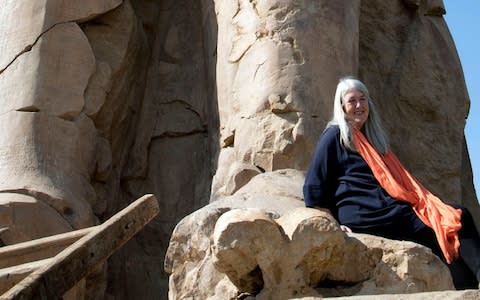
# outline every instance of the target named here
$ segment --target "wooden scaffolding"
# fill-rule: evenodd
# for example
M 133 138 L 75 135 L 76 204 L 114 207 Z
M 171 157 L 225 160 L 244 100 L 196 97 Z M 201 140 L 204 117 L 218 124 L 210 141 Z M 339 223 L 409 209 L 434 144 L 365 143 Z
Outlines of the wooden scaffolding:
M 77 294 L 84 290 L 81 286 L 85 282 L 84 278 L 103 263 L 119 248 L 138 232 L 159 213 L 158 200 L 152 195 L 145 195 L 137 200 L 102 224 L 97 226 L 12 245 L 0 247 L 0 299 L 60 299 L 64 298 L 75 299 L 83 297 Z

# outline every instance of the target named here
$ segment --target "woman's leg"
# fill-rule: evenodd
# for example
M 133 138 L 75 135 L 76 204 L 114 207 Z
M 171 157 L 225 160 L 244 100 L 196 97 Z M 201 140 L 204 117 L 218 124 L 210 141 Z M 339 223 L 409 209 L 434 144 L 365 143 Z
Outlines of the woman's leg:
M 459 231 L 460 247 L 460 257 L 469 268 L 475 275 L 477 281 L 475 288 L 478 287 L 478 283 L 480 282 L 480 237 L 474 223 L 471 215 L 467 209 L 463 207 L 457 207 L 462 209 L 462 217 L 461 221 L 462 225 L 462 229 Z
M 462 259 L 464 254 L 462 253 L 462 249 L 460 249 L 461 255 L 460 253 L 461 258 L 456 260 L 450 264 L 447 264 L 440 248 L 434 232 L 431 228 L 424 226 L 426 227 L 416 232 L 414 237 L 411 240 L 418 243 L 423 245 L 431 249 L 433 253 L 437 255 L 448 267 L 450 271 L 455 288 L 458 290 L 470 289 L 477 288 L 478 283 L 474 274 L 464 260 Z M 464 248 L 468 249 L 468 246 L 463 245 Z M 462 241 L 460 241 L 460 242 L 462 246 Z

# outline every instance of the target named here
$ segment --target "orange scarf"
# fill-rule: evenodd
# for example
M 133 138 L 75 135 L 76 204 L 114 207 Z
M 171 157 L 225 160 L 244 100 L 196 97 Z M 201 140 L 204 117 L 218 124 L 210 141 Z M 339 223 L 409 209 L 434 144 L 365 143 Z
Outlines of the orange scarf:
M 458 232 L 461 228 L 461 210 L 452 207 L 444 203 L 437 197 L 430 192 L 405 169 L 393 152 L 389 150 L 386 154 L 382 154 L 376 151 L 376 150 L 359 130 L 352 128 L 353 140 L 354 145 L 359 153 L 371 169 L 375 177 L 379 182 L 383 189 L 392 197 L 409 203 L 422 222 L 434 230 L 438 242 L 446 260 L 450 264 L 458 255 L 458 250 L 460 243 L 458 237 Z

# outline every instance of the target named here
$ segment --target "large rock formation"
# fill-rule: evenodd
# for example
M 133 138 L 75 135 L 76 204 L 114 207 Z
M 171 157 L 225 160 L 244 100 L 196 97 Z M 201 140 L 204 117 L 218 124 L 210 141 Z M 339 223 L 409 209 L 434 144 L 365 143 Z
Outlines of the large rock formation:
M 219 155 L 219 163 L 212 187 L 212 199 L 232 194 L 252 177 L 262 172 L 287 168 L 306 169 L 318 137 L 331 113 L 333 90 L 340 75 L 357 73 L 358 51 L 359 1 L 340 2 L 330 1 L 262 1 L 255 4 L 250 1 L 215 1 L 219 28 L 218 37 L 217 82 L 220 125 L 220 141 L 222 148 Z
M 165 269 L 170 274 L 169 299 L 197 298 L 202 299 L 293 299 L 370 295 L 377 295 L 404 294 L 401 299 L 422 299 L 422 293 L 434 291 L 448 291 L 437 295 L 443 299 L 468 299 L 479 296 L 480 292 L 448 292 L 453 286 L 448 268 L 427 248 L 411 242 L 390 240 L 378 237 L 353 233 L 347 235 L 341 231 L 338 223 L 328 214 L 315 209 L 305 208 L 300 198 L 302 173 L 296 170 L 289 169 L 260 174 L 255 177 L 234 195 L 225 197 L 202 208 L 182 219 L 174 230 L 165 260 Z
M 257 188 L 243 189 L 261 174 L 272 175 L 281 187 L 284 182 L 274 171 L 285 169 L 297 169 L 290 191 L 302 186 L 302 173 L 307 167 L 316 142 L 330 116 L 335 85 L 340 75 L 358 75 L 367 83 L 382 115 L 394 149 L 410 170 L 428 187 L 446 201 L 464 204 L 476 215 L 480 214 L 473 187 L 463 132 L 469 102 L 457 54 L 443 17 L 444 9 L 441 0 L 348 1 L 262 0 L 204 0 L 200 1 L 98 0 L 93 1 L 19 0 L 0 2 L 0 91 L 2 136 L 0 140 L 0 240 L 7 244 L 92 225 L 104 220 L 144 193 L 154 193 L 160 201 L 161 214 L 108 262 L 108 284 L 102 279 L 92 280 L 98 298 L 105 292 L 116 299 L 165 298 L 168 290 L 167 274 L 163 272 L 163 261 L 174 226 L 185 216 L 213 201 L 241 202 L 248 206 L 261 202 L 289 209 L 303 204 L 299 201 L 287 205 L 291 193 L 285 188 L 278 203 L 273 200 L 264 179 L 255 180 Z
M 233 205 L 214 203 L 186 217 L 176 228 L 172 236 L 171 245 L 167 253 L 166 266 L 171 275 L 169 299 L 184 299 L 189 297 L 203 299 L 235 299 L 244 295 L 251 295 L 258 299 L 287 299 L 311 296 L 322 297 L 407 293 L 453 289 L 453 284 L 447 267 L 427 248 L 411 242 L 394 241 L 368 235 L 354 234 L 347 236 L 341 231 L 337 222 L 327 213 L 303 207 L 293 208 L 280 217 L 275 213 L 269 213 L 263 209 L 255 208 L 232 209 Z M 292 204 L 300 201 L 290 198 Z

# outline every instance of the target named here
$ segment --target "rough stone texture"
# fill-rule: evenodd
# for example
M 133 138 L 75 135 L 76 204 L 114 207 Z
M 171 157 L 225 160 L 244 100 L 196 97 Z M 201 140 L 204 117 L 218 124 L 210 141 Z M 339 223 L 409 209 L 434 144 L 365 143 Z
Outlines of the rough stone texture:
M 219 156 L 219 162 L 212 186 L 212 199 L 231 194 L 257 172 L 261 172 L 287 168 L 306 169 L 318 137 L 330 113 L 332 94 L 339 75 L 356 73 L 358 57 L 358 31 L 359 1 L 340 2 L 328 1 L 262 1 L 255 4 L 249 1 L 215 1 L 215 8 L 219 30 L 218 35 L 217 84 L 221 150 Z
M 215 270 L 212 259 L 212 237 L 216 221 L 224 213 L 234 208 L 254 208 L 261 209 L 277 217 L 295 209 L 304 206 L 303 202 L 298 197 L 301 193 L 301 186 L 298 181 L 302 177 L 302 173 L 296 170 L 280 170 L 276 172 L 262 174 L 258 176 L 234 195 L 225 197 L 206 206 L 185 217 L 175 227 L 165 259 L 165 270 L 170 274 L 169 299 L 180 299 L 195 295 L 200 299 L 208 299 L 208 297 L 227 299 L 235 296 L 238 291 L 227 277 Z M 267 186 L 276 186 L 280 183 L 291 183 L 286 185 L 285 190 L 290 189 L 288 194 L 281 190 L 274 189 L 267 191 L 257 189 L 261 181 Z
M 90 177 L 93 173 L 96 159 L 95 152 L 95 141 L 98 134 L 92 121 L 82 113 L 84 104 L 83 93 L 95 68 L 95 60 L 88 40 L 78 25 L 69 21 L 85 20 L 96 14 L 102 13 L 117 6 L 109 2 L 89 2 L 81 9 L 73 3 L 64 2 L 62 7 L 55 1 L 45 2 L 17 1 L 13 3 L 2 2 L 2 50 L 2 69 L 0 75 L 0 98 L 3 103 L 0 123 L 4 133 L 0 142 L 2 161 L 0 169 L 0 190 L 11 195 L 3 203 L 6 220 L 1 238 L 4 243 L 13 243 L 76 228 L 93 225 L 97 222 L 90 205 L 95 198 L 95 193 L 90 183 Z M 30 215 L 19 210 L 27 204 L 31 207 L 44 208 L 37 214 Z M 23 18 L 29 21 L 16 24 Z
M 422 293 L 402 294 L 387 294 L 375 295 L 373 299 L 390 300 L 475 300 L 480 298 L 480 290 L 465 290 L 463 291 L 456 291 L 426 292 Z M 337 297 L 331 299 L 339 300 L 371 300 L 373 296 L 365 295 L 363 296 L 359 296 Z M 304 297 L 300 298 L 291 298 L 294 299 L 311 300 L 324 299 L 326 298 L 310 297 Z
M 20 0 L 16 1 L 2 1 L 0 4 L 0 18 L 2 22 L 0 41 L 0 72 L 5 70 L 13 61 L 24 53 L 30 51 L 31 47 L 36 43 L 41 35 L 49 30 L 55 25 L 68 22 L 83 22 L 89 20 L 114 8 L 121 4 L 122 0 L 88 0 L 80 2 L 72 0 L 67 1 L 63 0 L 40 0 L 36 1 L 28 0 Z
M 89 42 L 77 23 L 70 22 L 56 25 L 39 37 L 30 51 L 26 52 L 14 61 L 10 65 L 3 73 L 0 82 L 1 98 L 13 100 L 4 104 L 0 110 L 1 114 L 11 111 L 35 112 L 40 111 L 65 119 L 72 120 L 80 114 L 84 105 L 84 91 L 89 79 L 95 68 L 95 60 Z M 70 89 L 64 89 L 66 85 Z
M 285 299 L 308 296 L 322 296 L 326 297 L 367 294 L 410 293 L 454 289 L 447 267 L 428 248 L 409 242 L 395 241 L 367 235 L 356 234 L 344 235 L 337 222 L 328 214 L 314 209 L 299 207 L 290 210 L 281 215 L 275 212 L 266 213 L 265 209 L 255 208 L 234 209 L 215 202 L 188 216 L 178 224 L 173 234 L 166 261 L 166 270 L 171 273 L 169 299 L 180 299 L 187 297 L 206 299 L 211 298 L 232 299 L 242 293 L 254 295 L 256 299 Z
M 442 1 L 396 1 L 390 2 L 376 0 L 362 2 L 359 32 L 360 36 L 359 74 L 370 88 L 372 96 L 384 120 L 385 126 L 391 138 L 392 147 L 409 170 L 434 193 L 446 202 L 466 205 L 476 215 L 480 214 L 479 206 L 473 191 L 473 186 L 467 174 L 471 174 L 469 163 L 465 164 L 465 153 L 464 128 L 469 106 L 469 100 L 461 66 L 455 46 L 443 17 L 445 11 Z
M 131 1 L 135 13 L 141 16 L 141 28 L 148 43 L 149 54 L 145 56 L 145 78 L 134 78 L 143 91 L 137 95 L 143 104 L 135 113 L 131 131 L 123 135 L 117 135 L 119 145 L 125 145 L 123 140 L 127 135 L 132 141 L 121 155 L 126 155 L 106 184 L 110 190 L 120 194 L 120 199 L 115 199 L 106 194 L 108 215 L 131 200 L 133 196 L 137 197 L 147 193 L 154 193 L 160 201 L 160 212 L 156 219 L 152 222 L 111 260 L 108 292 L 118 299 L 147 299 L 166 298 L 168 290 L 168 276 L 163 270 L 163 263 L 169 239 L 174 227 L 184 216 L 209 203 L 210 188 L 218 135 L 215 88 L 215 49 L 216 29 L 212 3 L 196 1 Z M 112 147 L 112 154 L 119 153 Z M 112 126 L 112 134 L 117 130 Z M 119 105 L 122 100 L 117 98 Z
M 120 0 L 61 1 L 57 0 L 0 1 L 0 124 L 3 133 L 0 140 L 0 237 L 3 243 L 11 243 L 91 225 L 104 220 L 144 193 L 155 193 L 160 202 L 161 214 L 108 262 L 108 289 L 100 271 L 92 289 L 117 299 L 167 298 L 168 278 L 162 267 L 172 229 L 182 218 L 212 201 L 219 200 L 219 207 L 262 207 L 280 213 L 301 205 L 301 183 L 317 140 L 331 114 L 333 94 L 338 77 L 351 74 L 360 76 L 368 85 L 383 117 L 394 149 L 407 166 L 427 187 L 447 201 L 467 205 L 476 217 L 480 214 L 473 187 L 470 164 L 463 135 L 464 120 L 468 112 L 468 97 L 457 54 L 443 17 L 444 9 L 441 0 L 343 1 L 267 0 L 263 1 L 225 0 L 180 1 Z M 224 281 L 215 293 L 229 290 L 230 285 Z

